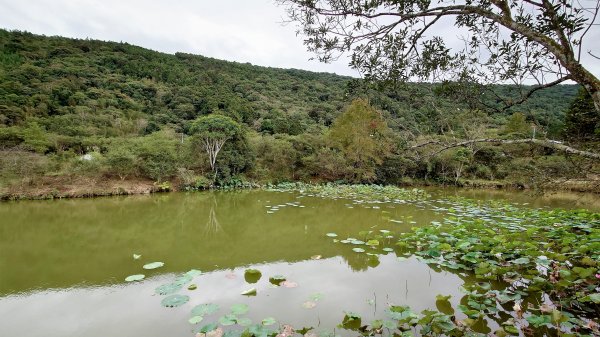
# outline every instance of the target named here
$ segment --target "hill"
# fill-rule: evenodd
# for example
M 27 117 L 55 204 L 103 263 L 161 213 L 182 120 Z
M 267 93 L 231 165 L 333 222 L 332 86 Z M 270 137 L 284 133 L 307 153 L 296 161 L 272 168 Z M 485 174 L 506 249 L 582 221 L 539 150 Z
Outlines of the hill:
M 364 86 L 360 80 L 328 73 L 316 73 L 302 70 L 269 68 L 181 53 L 166 54 L 123 43 L 41 36 L 23 32 L 0 30 L 0 148 L 21 157 L 34 156 L 43 162 L 43 168 L 31 168 L 46 177 L 50 171 L 54 175 L 73 174 L 73 168 L 81 164 L 71 164 L 65 169 L 64 162 L 79 163 L 73 158 L 93 152 L 105 157 L 117 144 L 143 142 L 154 137 L 166 137 L 174 141 L 187 139 L 191 121 L 200 116 L 215 113 L 226 114 L 245 126 L 251 136 L 249 146 L 255 149 L 266 141 L 287 141 L 304 158 L 316 155 L 310 151 L 324 146 L 323 134 L 355 97 L 367 98 L 371 104 L 382 112 L 390 128 L 400 139 L 409 135 L 437 135 L 458 129 L 474 108 L 466 96 L 441 94 L 440 85 L 409 83 L 393 90 L 378 91 Z M 534 94 L 526 103 L 509 109 L 483 112 L 491 128 L 501 129 L 513 112 L 518 111 L 555 137 L 561 133 L 565 111 L 578 90 L 576 85 L 561 85 Z M 249 151 L 246 159 L 228 173 L 228 177 L 251 170 L 262 178 L 273 176 L 268 173 L 257 174 L 257 167 L 268 166 L 261 154 Z M 5 162 L 1 168 L 4 183 L 32 173 L 20 173 Z M 315 177 L 315 172 L 300 174 L 294 171 L 276 179 Z M 175 174 L 175 169 L 164 176 L 144 174 L 139 166 L 134 176 L 159 179 Z M 508 96 L 515 95 L 516 87 L 498 85 L 497 89 Z M 487 104 L 499 107 L 499 101 L 488 97 Z M 106 168 L 97 172 L 110 175 L 111 170 Z M 293 167 L 310 167 L 306 161 Z M 184 166 L 188 169 L 201 165 L 197 163 Z

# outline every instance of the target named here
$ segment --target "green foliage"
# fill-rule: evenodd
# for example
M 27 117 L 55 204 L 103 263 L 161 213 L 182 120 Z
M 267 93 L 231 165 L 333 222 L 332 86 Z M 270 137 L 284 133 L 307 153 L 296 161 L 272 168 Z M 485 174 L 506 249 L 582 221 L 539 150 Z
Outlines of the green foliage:
M 516 112 L 512 114 L 504 128 L 504 133 L 508 134 L 516 138 L 523 138 L 527 137 L 530 133 L 530 126 L 527 124 L 526 119 L 524 114 L 520 112 Z
M 565 120 L 565 137 L 571 140 L 583 141 L 588 140 L 597 139 L 600 134 L 600 116 L 595 109 L 593 101 L 591 97 L 587 91 L 581 88 L 566 113 Z
M 389 138 L 390 130 L 381 114 L 369 105 L 367 101 L 361 99 L 357 99 L 335 120 L 330 130 L 329 137 L 335 146 L 341 150 L 353 169 L 349 178 L 352 182 L 373 181 L 375 178 L 375 170 L 377 165 L 381 164 L 390 151 L 389 146 Z

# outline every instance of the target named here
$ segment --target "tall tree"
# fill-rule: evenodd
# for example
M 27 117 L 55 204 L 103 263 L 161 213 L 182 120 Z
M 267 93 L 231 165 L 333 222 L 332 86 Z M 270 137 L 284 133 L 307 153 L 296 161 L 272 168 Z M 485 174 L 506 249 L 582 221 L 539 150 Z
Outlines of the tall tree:
M 190 130 L 192 134 L 200 139 L 204 148 L 208 154 L 211 170 L 216 174 L 216 163 L 217 157 L 224 145 L 226 141 L 231 139 L 242 132 L 239 124 L 229 117 L 218 114 L 210 114 L 212 115 L 202 116 L 196 119 L 192 124 Z
M 375 178 L 375 172 L 376 166 L 382 163 L 384 158 L 390 153 L 390 143 L 388 138 L 390 131 L 385 121 L 379 112 L 369 105 L 367 101 L 360 99 L 353 101 L 349 107 L 335 120 L 330 130 L 329 135 L 335 146 L 341 150 L 352 167 L 351 178 L 354 182 L 371 181 Z
M 580 141 L 591 140 L 596 137 L 600 136 L 600 117 L 595 113 L 593 103 L 591 97 L 585 90 L 581 89 L 569 108 L 566 113 L 565 120 L 565 136 L 567 139 Z
M 305 45 L 323 61 L 330 61 L 344 52 L 351 52 L 351 66 L 364 74 L 367 79 L 401 81 L 415 78 L 436 81 L 447 79 L 486 82 L 513 82 L 519 84 L 535 81 L 538 85 L 524 93 L 519 102 L 529 97 L 533 92 L 571 79 L 582 85 L 592 97 L 596 110 L 600 115 L 600 81 L 582 62 L 585 37 L 593 26 L 600 8 L 600 0 L 582 1 L 558 0 L 385 0 L 364 1 L 350 0 L 276 0 L 287 7 L 289 18 L 299 24 L 299 31 L 306 36 Z M 434 35 L 432 27 L 445 28 L 454 23 L 457 35 L 462 35 L 464 48 L 451 49 L 441 36 Z

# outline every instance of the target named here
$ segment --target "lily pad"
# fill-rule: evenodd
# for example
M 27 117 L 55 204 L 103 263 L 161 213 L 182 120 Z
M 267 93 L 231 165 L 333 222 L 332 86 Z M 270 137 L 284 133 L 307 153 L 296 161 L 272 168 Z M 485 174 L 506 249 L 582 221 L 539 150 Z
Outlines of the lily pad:
M 211 323 L 206 325 L 205 325 L 198 330 L 198 332 L 203 333 L 207 333 L 217 329 L 218 325 L 215 323 Z
M 184 275 L 192 277 L 195 277 L 200 275 L 203 273 L 200 270 L 192 269 L 191 270 L 185 273 Z
M 189 285 L 187 289 L 190 290 L 195 290 L 197 289 L 197 285 L 196 284 L 193 284 Z
M 241 295 L 248 296 L 256 296 L 257 292 L 256 288 L 251 288 L 247 290 L 242 292 Z
M 357 248 L 353 248 L 351 249 L 355 252 L 361 253 L 366 251 L 365 250 L 361 248 L 355 247 Z
M 161 305 L 165 307 L 178 307 L 188 302 L 189 300 L 189 296 L 185 295 L 181 295 L 175 294 L 177 295 L 171 295 L 166 297 L 161 301 Z
M 237 323 L 238 325 L 246 327 L 252 325 L 252 320 L 248 318 L 239 318 L 237 321 Z
M 326 236 L 331 237 L 336 237 L 339 236 L 335 233 L 327 233 Z
M 194 307 L 191 311 L 192 315 L 200 316 L 204 316 L 212 314 L 218 311 L 220 307 L 216 304 L 210 303 L 206 303 L 208 304 L 201 304 Z
M 316 293 L 309 296 L 309 298 L 313 301 L 318 301 L 320 300 L 325 296 L 321 293 Z
M 264 326 L 268 326 L 272 325 L 276 323 L 276 320 L 272 317 L 268 317 L 264 319 L 263 319 L 261 323 Z
M 236 324 L 237 320 L 237 316 L 232 314 L 228 314 L 219 318 L 219 324 L 223 325 L 224 326 L 228 326 Z
M 144 265 L 143 268 L 149 270 L 159 268 L 165 265 L 164 264 L 163 262 L 153 262 Z
M 247 283 L 257 283 L 260 279 L 262 276 L 261 272 L 259 270 L 255 269 L 247 269 L 244 274 L 244 277 Z
M 387 247 L 386 247 L 382 249 L 383 251 L 388 252 L 393 252 L 394 250 L 394 249 Z
M 159 294 L 160 295 L 168 295 L 173 294 L 180 290 L 182 287 L 181 285 L 173 283 L 168 283 L 170 284 L 165 284 L 155 288 L 155 293 Z
M 141 255 L 137 254 L 134 253 L 133 255 L 133 259 L 136 260 L 140 259 L 141 257 Z
M 231 313 L 235 315 L 241 315 L 246 314 L 249 310 L 249 306 L 245 304 L 235 304 L 231 306 Z
M 202 321 L 203 320 L 203 316 L 197 315 L 195 316 L 193 316 L 187 321 L 191 324 L 196 324 Z
M 136 274 L 126 277 L 125 280 L 126 282 L 130 282 L 143 280 L 145 277 L 145 275 L 143 274 Z
M 369 239 L 366 243 L 366 245 L 371 246 L 377 246 L 379 245 L 379 241 L 374 239 L 370 240 Z
M 269 278 L 269 282 L 273 284 L 278 286 L 281 285 L 282 282 L 286 281 L 286 280 L 285 276 L 281 275 L 276 275 Z

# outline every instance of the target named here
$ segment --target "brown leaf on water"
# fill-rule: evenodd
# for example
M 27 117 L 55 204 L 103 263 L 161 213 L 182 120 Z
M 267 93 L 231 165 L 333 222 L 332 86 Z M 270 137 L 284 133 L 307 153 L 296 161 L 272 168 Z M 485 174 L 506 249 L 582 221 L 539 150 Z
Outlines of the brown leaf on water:
M 515 303 L 514 307 L 513 305 L 513 310 L 514 310 L 518 318 L 521 319 L 523 318 L 523 312 L 520 303 Z
M 288 324 L 284 324 L 282 330 L 275 336 L 278 337 L 290 337 L 294 335 L 295 333 L 295 332 L 292 326 Z
M 291 281 L 287 281 L 287 280 L 283 282 L 279 285 L 288 288 L 294 288 L 298 286 L 298 283 Z

